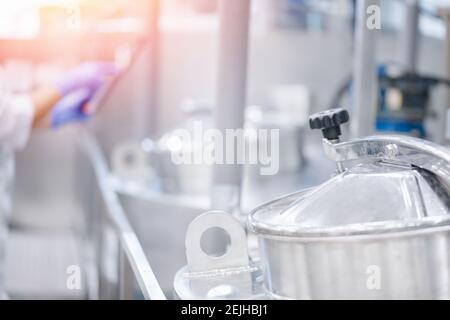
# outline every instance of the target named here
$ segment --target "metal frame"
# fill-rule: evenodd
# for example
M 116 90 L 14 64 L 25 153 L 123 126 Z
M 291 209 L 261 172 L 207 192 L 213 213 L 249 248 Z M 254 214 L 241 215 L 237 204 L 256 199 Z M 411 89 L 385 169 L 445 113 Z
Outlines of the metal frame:
M 228 129 L 242 129 L 244 125 L 244 116 L 246 104 L 247 82 L 247 67 L 248 53 L 250 8 L 251 0 L 219 0 L 219 18 L 220 22 L 219 33 L 219 44 L 218 73 L 216 95 L 216 107 L 214 113 L 215 127 L 224 133 Z M 231 212 L 236 211 L 240 206 L 240 198 L 242 174 L 242 166 L 237 164 L 215 164 L 213 174 L 213 183 L 211 195 L 212 208 Z
M 443 107 L 439 115 L 440 123 L 439 122 L 440 128 L 439 132 L 442 134 L 438 137 L 438 141 L 444 143 L 448 142 L 450 139 L 449 129 L 450 123 L 448 123 L 448 115 L 450 104 L 450 90 L 447 86 L 443 88 L 442 98 L 443 102 Z M 444 65 L 443 76 L 450 78 L 450 8 L 442 8 L 439 10 L 439 14 L 443 19 L 446 28 L 446 32 L 444 44 L 445 44 Z
M 404 33 L 402 49 L 402 57 L 406 67 L 407 71 L 411 72 L 415 72 L 417 67 L 418 56 L 419 32 L 419 5 L 418 0 L 409 0 L 405 2 L 406 7 L 405 18 Z
M 86 132 L 81 136 L 81 146 L 89 158 L 93 167 L 103 201 L 106 208 L 107 217 L 113 226 L 119 240 L 119 295 L 120 299 L 133 299 L 134 291 L 134 281 L 135 279 L 145 299 L 158 300 L 167 300 L 155 276 L 142 247 L 122 207 L 117 194 L 109 181 L 110 178 L 109 171 L 99 145 L 95 138 Z
M 352 102 L 352 117 L 354 119 L 350 125 L 352 137 L 358 137 L 370 135 L 374 129 L 377 108 L 376 101 L 377 82 L 375 52 L 376 50 L 377 30 L 369 30 L 366 24 L 367 16 L 367 8 L 372 5 L 379 5 L 379 0 L 358 0 L 356 10 L 355 43 L 353 73 L 354 84 Z

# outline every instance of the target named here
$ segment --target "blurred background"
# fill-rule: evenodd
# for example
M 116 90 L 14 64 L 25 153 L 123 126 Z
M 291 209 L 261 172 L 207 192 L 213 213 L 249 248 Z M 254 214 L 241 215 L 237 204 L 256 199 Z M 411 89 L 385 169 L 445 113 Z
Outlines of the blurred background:
M 211 121 L 219 91 L 229 89 L 218 87 L 219 27 L 219 0 L 78 0 L 17 0 L 0 2 L 0 62 L 15 93 L 27 92 L 42 83 L 52 81 L 65 70 L 84 61 L 105 60 L 128 66 L 126 72 L 103 99 L 101 108 L 93 119 L 86 123 L 33 133 L 29 145 L 16 156 L 16 174 L 6 258 L 6 289 L 11 298 L 115 298 L 117 294 L 119 245 L 117 233 L 101 212 L 106 210 L 100 195 L 99 178 L 95 161 L 104 162 L 109 186 L 113 188 L 150 262 L 164 292 L 170 295 L 174 273 L 185 264 L 184 236 L 187 225 L 196 216 L 210 207 L 210 174 L 207 168 L 199 168 L 193 173 L 185 168 L 172 169 L 162 155 L 152 153 L 156 145 L 164 150 L 165 137 L 175 128 L 189 127 L 191 120 Z M 352 88 L 347 84 L 354 70 L 355 52 L 355 0 L 256 0 L 251 2 L 246 79 L 246 126 L 281 128 L 281 166 L 277 177 L 255 177 L 251 168 L 244 169 L 240 208 L 243 213 L 268 200 L 324 181 L 334 172 L 333 163 L 328 163 L 321 149 L 319 136 L 304 129 L 308 114 L 340 105 L 350 109 Z M 414 73 L 449 78 L 449 69 L 446 63 L 446 22 L 437 12 L 449 1 L 421 0 L 414 50 L 405 43 L 406 1 L 380 0 L 382 29 L 377 31 L 373 70 L 380 78 L 393 68 L 394 75 L 406 68 L 408 52 L 415 51 Z M 416 106 L 424 115 L 411 121 L 410 112 L 405 118 L 408 129 L 401 132 L 445 143 L 446 133 L 447 85 L 438 83 L 426 93 L 426 103 Z M 401 108 L 401 104 L 385 110 L 385 85 L 380 79 L 376 99 L 379 113 L 372 131 L 385 129 L 392 111 Z M 82 290 L 68 290 L 66 286 L 68 265 L 79 265 L 83 271 Z M 83 151 L 79 141 L 86 131 L 94 138 L 101 152 L 97 161 Z M 135 157 L 130 164 L 127 159 L 131 153 Z

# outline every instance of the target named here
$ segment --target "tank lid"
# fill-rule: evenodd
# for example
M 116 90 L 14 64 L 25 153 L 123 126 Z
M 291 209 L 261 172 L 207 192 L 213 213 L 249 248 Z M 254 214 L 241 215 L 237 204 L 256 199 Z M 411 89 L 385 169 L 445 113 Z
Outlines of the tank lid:
M 364 234 L 400 230 L 437 225 L 449 222 L 449 198 L 448 187 L 434 174 L 421 168 L 404 166 L 380 161 L 375 163 L 361 164 L 346 170 L 316 188 L 280 199 L 260 207 L 250 213 L 249 226 L 252 231 L 272 234 L 298 236 L 312 236 Z
M 323 145 L 326 156 L 337 163 L 337 174 L 329 180 L 315 188 L 273 201 L 254 210 L 249 216 L 248 225 L 249 229 L 257 233 L 287 236 L 334 236 L 382 233 L 440 226 L 450 224 L 450 154 L 447 149 L 424 140 L 403 136 L 376 136 L 340 142 L 339 138 L 341 134 L 340 125 L 348 120 L 348 115 L 344 109 L 335 109 L 311 116 L 310 120 L 311 128 L 321 129 L 324 136 Z M 331 129 L 335 130 L 330 134 Z

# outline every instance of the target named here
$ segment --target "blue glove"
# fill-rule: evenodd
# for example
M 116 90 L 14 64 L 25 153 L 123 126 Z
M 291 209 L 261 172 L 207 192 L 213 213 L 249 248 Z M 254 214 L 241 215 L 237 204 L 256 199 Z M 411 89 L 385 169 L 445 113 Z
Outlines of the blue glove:
M 60 101 L 56 103 L 51 114 L 51 126 L 54 128 L 73 122 L 84 121 L 90 117 L 88 110 L 85 110 L 86 105 L 100 87 L 110 78 L 118 74 L 118 71 L 113 64 L 105 62 L 87 62 L 79 65 L 62 76 L 55 84 L 56 87 L 62 97 Z
M 118 71 L 114 64 L 107 62 L 99 62 L 86 62 L 79 65 L 67 72 L 56 81 L 55 85 L 62 97 L 63 96 L 83 88 L 86 88 L 92 91 L 96 90 L 104 83 L 105 79 L 117 75 Z
M 84 107 L 87 102 L 93 97 L 94 91 L 86 88 L 82 88 L 72 92 L 64 96 L 55 106 L 52 111 L 51 116 L 51 127 L 56 128 L 69 123 L 76 122 L 84 121 L 91 116 L 84 111 Z

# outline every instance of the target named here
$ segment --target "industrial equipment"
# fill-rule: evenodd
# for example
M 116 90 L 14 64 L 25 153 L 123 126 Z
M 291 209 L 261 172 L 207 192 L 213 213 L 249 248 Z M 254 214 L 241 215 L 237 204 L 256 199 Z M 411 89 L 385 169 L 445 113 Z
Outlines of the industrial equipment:
M 427 116 L 430 116 L 431 112 L 429 106 L 430 96 L 433 88 L 439 84 L 450 85 L 450 80 L 408 72 L 397 76 L 389 75 L 384 65 L 379 68 L 379 87 L 378 110 L 376 124 L 376 129 L 380 131 L 399 132 L 422 138 L 427 137 L 424 123 Z
M 340 142 L 341 125 L 349 120 L 347 110 L 333 109 L 310 116 L 310 128 L 322 130 L 324 151 L 337 165 L 336 175 L 321 185 L 274 200 L 253 210 L 247 219 L 248 239 L 258 238 L 258 248 L 249 247 L 251 254 L 247 254 L 247 239 L 243 228 L 231 216 L 217 212 L 207 213 L 195 219 L 189 228 L 186 240 L 188 265 L 178 273 L 175 279 L 175 291 L 180 298 L 245 298 L 323 299 L 449 299 L 450 266 L 447 251 L 450 228 L 450 155 L 446 149 L 432 143 L 412 137 L 387 135 L 367 137 Z M 230 243 L 225 254 L 218 258 L 209 256 L 202 249 L 202 234 L 212 227 L 224 229 L 230 235 Z

